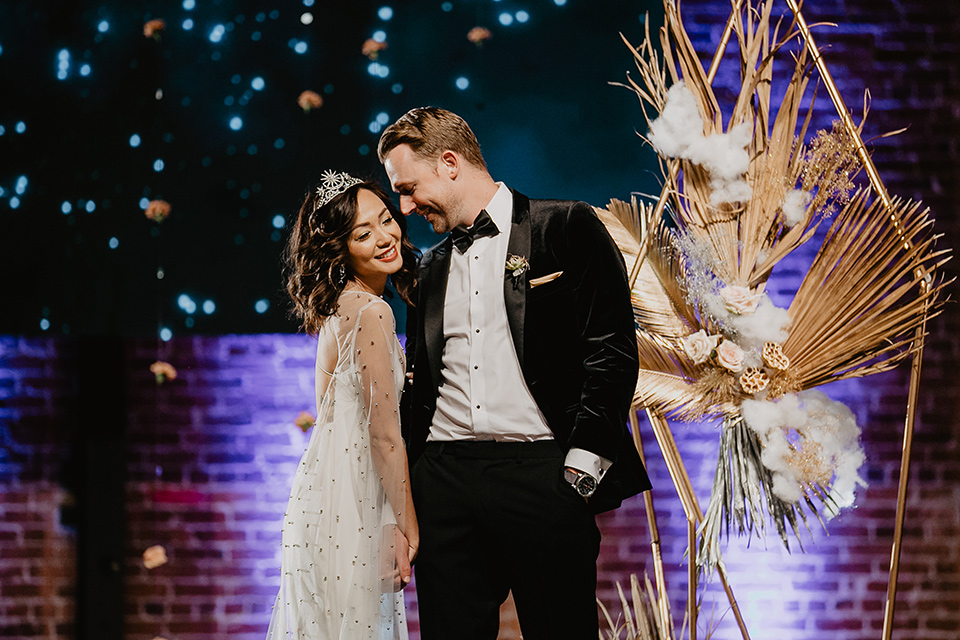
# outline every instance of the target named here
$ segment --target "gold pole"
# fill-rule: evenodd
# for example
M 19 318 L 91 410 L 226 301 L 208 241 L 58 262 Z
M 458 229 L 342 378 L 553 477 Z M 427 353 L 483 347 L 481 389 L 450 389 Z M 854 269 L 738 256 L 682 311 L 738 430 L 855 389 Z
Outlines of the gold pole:
M 665 573 L 662 556 L 661 540 L 653 504 L 652 492 L 648 490 L 643 493 L 643 497 L 651 540 L 651 548 L 653 556 L 656 583 L 659 597 L 658 602 L 662 623 L 660 627 L 661 640 L 670 640 L 670 635 L 668 630 L 672 625 L 672 620 L 666 588 L 665 579 Z M 630 410 L 630 424 L 634 443 L 645 469 L 647 465 L 644 451 L 639 431 L 639 422 L 635 410 Z
M 696 540 L 697 522 L 692 519 L 687 519 L 688 531 L 688 546 L 690 559 L 688 561 L 688 601 L 687 605 L 689 625 L 688 640 L 696 640 L 697 636 L 697 616 L 698 610 L 697 603 L 697 573 L 696 562 L 693 558 L 694 552 L 696 548 Z
M 707 74 L 707 83 L 712 84 L 719 67 L 721 60 L 729 41 L 731 35 L 735 17 L 739 16 L 743 0 L 731 0 L 732 9 L 713 59 L 709 70 Z
M 647 408 L 646 413 L 655 435 L 688 520 L 696 524 L 703 520 L 703 514 L 666 419 L 659 413 Z M 750 640 L 749 633 L 723 566 L 718 564 L 717 572 L 742 635 L 743 640 Z M 695 546 L 689 548 L 690 564 L 696 566 L 693 557 Z
M 916 408 L 919 390 L 927 310 L 915 333 L 907 409 L 901 459 L 901 469 L 898 487 L 897 509 L 893 543 L 891 553 L 890 570 L 882 633 L 882 640 L 891 640 L 902 542 L 903 523 L 905 519 L 906 499 L 913 434 L 915 426 Z M 871 184 L 890 213 L 891 219 L 900 236 L 904 235 L 899 220 L 893 211 L 890 197 L 875 165 L 867 152 L 859 132 L 847 110 L 846 106 L 795 0 L 786 0 L 795 17 L 806 47 L 814 59 L 817 68 L 844 126 L 856 143 L 858 154 L 862 161 Z M 919 268 L 914 272 L 920 283 L 921 295 L 933 284 L 932 274 Z M 904 237 L 904 248 L 910 250 L 912 243 Z

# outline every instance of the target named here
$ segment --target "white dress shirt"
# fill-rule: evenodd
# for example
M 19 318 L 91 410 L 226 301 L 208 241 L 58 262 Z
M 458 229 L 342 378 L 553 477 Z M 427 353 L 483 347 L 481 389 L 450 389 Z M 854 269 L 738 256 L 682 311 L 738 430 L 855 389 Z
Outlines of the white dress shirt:
M 525 382 L 510 331 L 503 292 L 507 251 L 513 212 L 513 194 L 502 182 L 485 210 L 501 232 L 497 236 L 477 238 L 464 254 L 452 247 L 443 314 L 444 349 L 442 355 L 443 378 L 428 441 L 444 441 L 493 440 L 507 442 L 527 442 L 553 439 L 553 435 Z M 570 449 L 565 464 L 600 478 L 611 463 L 583 449 Z

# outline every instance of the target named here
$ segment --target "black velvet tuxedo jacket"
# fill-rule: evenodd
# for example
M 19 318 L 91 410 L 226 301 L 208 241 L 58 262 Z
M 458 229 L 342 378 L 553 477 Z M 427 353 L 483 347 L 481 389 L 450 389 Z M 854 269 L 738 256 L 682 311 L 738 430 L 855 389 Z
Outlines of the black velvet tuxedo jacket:
M 513 191 L 514 208 L 507 254 L 526 258 L 530 268 L 517 278 L 505 271 L 504 292 L 510 330 L 526 384 L 562 449 L 581 448 L 614 462 L 589 503 L 595 513 L 618 507 L 623 499 L 651 487 L 626 425 L 638 374 L 638 355 L 634 320 L 625 266 L 620 252 L 592 208 L 584 202 L 533 200 Z M 402 402 L 402 424 L 412 466 L 423 449 L 436 407 L 439 386 L 443 384 L 443 313 L 452 243 L 449 237 L 425 253 L 420 262 L 415 308 L 408 309 L 406 353 L 413 380 L 407 383 Z M 562 271 L 554 280 L 532 287 L 529 281 Z

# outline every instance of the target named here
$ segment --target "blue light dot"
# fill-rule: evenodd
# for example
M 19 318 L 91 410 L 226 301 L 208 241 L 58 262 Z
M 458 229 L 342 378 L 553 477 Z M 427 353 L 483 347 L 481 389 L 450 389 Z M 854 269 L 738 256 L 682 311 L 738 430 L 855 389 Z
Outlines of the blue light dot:
M 119 240 L 115 237 L 111 237 L 108 242 L 108 245 L 110 249 L 117 249 L 119 245 Z
M 91 71 L 91 66 L 88 64 L 83 64 L 80 68 L 79 72 L 81 76 L 85 77 L 90 75 Z
M 304 54 L 307 50 L 307 43 L 300 41 L 295 45 L 294 49 L 296 53 L 300 54 Z
M 196 5 L 196 4 L 195 0 L 184 0 L 182 4 L 184 10 L 185 10 L 189 11 L 194 9 Z
M 240 130 L 243 126 L 243 122 L 241 118 L 237 116 L 235 116 L 230 119 L 229 124 L 230 129 L 236 131 Z
M 85 208 L 88 213 L 90 213 L 94 212 L 96 208 L 96 204 L 92 200 L 88 200 L 86 203 Z
M 381 42 L 381 43 L 386 41 L 386 32 L 382 30 L 377 30 L 372 34 L 372 39 L 377 42 Z
M 255 17 L 255 21 L 263 23 L 266 19 L 266 14 L 262 12 L 259 12 Z
M 193 317 L 192 316 L 188 316 L 184 321 L 184 325 L 188 328 L 192 328 L 194 326 L 195 322 Z
M 310 7 L 314 5 L 314 0 L 303 0 L 303 5 L 307 7 Z
M 109 22 L 105 20 L 103 20 L 99 22 L 98 26 L 98 30 L 100 33 L 104 33 L 108 31 L 109 29 Z
M 255 41 L 259 41 L 261 38 L 261 32 L 257 31 L 254 31 L 251 35 L 251 40 Z
M 164 163 L 162 159 L 157 159 L 153 164 L 153 168 L 155 172 L 161 172 L 164 168 Z
M 251 82 L 251 86 L 254 90 L 258 91 L 262 91 L 265 86 L 265 82 L 263 78 L 258 76 L 258 77 L 253 78 Z
M 137 134 L 133 134 L 129 139 L 129 145 L 134 148 L 138 147 L 141 143 L 141 137 Z
M 182 26 L 183 30 L 188 31 L 192 30 L 194 26 L 194 22 L 192 18 L 188 18 L 183 21 Z
M 224 105 L 227 106 L 231 106 L 234 104 L 235 100 L 233 96 L 226 96 L 224 100 Z
M 11 197 L 9 201 L 9 205 L 11 209 L 16 209 L 18 208 L 20 204 L 20 200 L 18 197 L 14 196 L 12 197 Z
M 394 83 L 396 84 L 392 85 L 391 90 L 394 94 L 400 94 L 403 90 L 403 86 L 399 83 Z
M 508 13 L 501 13 L 499 16 L 499 21 L 502 25 L 507 26 L 511 25 L 514 21 L 514 17 Z
M 370 152 L 370 148 L 368 145 L 364 144 L 358 148 L 358 152 L 361 156 L 365 156 L 369 154 Z
M 231 79 L 232 84 L 238 84 L 240 83 L 242 79 L 240 75 L 238 74 L 234 74 L 231 78 Z
M 272 220 L 272 224 L 274 228 L 278 229 L 282 229 L 285 224 L 285 219 L 284 215 L 276 214 Z
M 50 321 L 48 319 L 44 318 L 39 322 L 41 330 L 45 331 L 49 329 L 51 325 Z
M 69 60 L 61 60 L 58 64 L 58 69 L 65 72 L 69 70 L 70 64 Z
M 5 127 L 2 125 L 0 125 L 0 136 L 4 135 L 5 133 Z
M 521 10 L 521 11 L 516 12 L 515 17 L 518 22 L 522 23 L 526 23 L 529 19 L 529 14 L 525 11 Z
M 72 204 L 68 201 L 64 201 L 61 206 L 61 210 L 64 215 L 71 213 L 72 209 Z
M 142 197 L 139 202 L 139 205 L 142 210 L 146 210 L 149 204 L 150 200 L 146 197 Z
M 21 121 L 20 121 L 16 123 L 15 128 L 16 133 L 21 134 L 22 134 L 26 131 L 26 127 L 25 122 Z
M 64 80 L 66 79 L 68 75 L 66 71 L 61 69 L 57 72 L 57 76 L 58 80 Z
M 257 153 L 258 149 L 257 145 L 253 144 L 252 144 L 248 146 L 247 151 L 248 155 L 254 155 Z
M 209 35 L 209 40 L 214 43 L 218 43 L 221 42 L 225 32 L 225 28 L 222 24 L 217 24 L 212 30 Z
M 449 12 L 452 10 L 453 6 L 451 2 L 443 2 L 441 6 L 441 9 L 445 12 Z
M 61 61 L 68 61 L 70 58 L 70 54 L 68 50 L 67 49 L 63 49 L 58 52 L 58 59 Z
M 351 127 L 347 124 L 343 124 L 340 129 L 340 133 L 343 135 L 347 135 L 351 132 Z
M 184 311 L 188 314 L 192 314 L 197 310 L 197 305 L 189 295 L 185 294 L 181 294 L 177 300 L 178 307 Z
M 202 307 L 204 313 L 208 315 L 212 314 L 216 309 L 216 305 L 213 300 L 209 300 L 204 301 Z
M 159 332 L 159 336 L 161 340 L 165 342 L 169 341 L 172 337 L 172 332 L 168 327 L 163 327 Z
M 282 149 L 285 145 L 285 141 L 281 138 L 277 138 L 274 142 L 273 144 L 274 148 L 278 149 Z
M 381 112 L 377 114 L 376 119 L 377 122 L 384 125 L 388 124 L 389 120 L 389 115 L 385 112 Z
M 25 191 L 28 184 L 28 180 L 26 176 L 20 176 L 17 180 L 15 187 L 15 191 L 18 195 L 22 195 Z
M 374 134 L 378 133 L 382 130 L 383 126 L 377 121 L 372 121 L 368 126 L 369 131 Z
M 388 6 L 382 6 L 378 11 L 378 16 L 381 20 L 388 21 L 393 17 L 393 11 L 392 7 Z
M 461 90 L 466 90 L 470 84 L 469 80 L 465 77 L 460 77 L 456 78 L 455 83 L 456 87 Z
M 563 6 L 566 4 L 566 0 L 554 0 L 554 3 L 558 6 Z
M 262 314 L 266 312 L 269 308 L 269 302 L 265 299 L 261 299 L 256 302 L 254 306 L 255 310 L 258 314 Z
M 269 13 L 269 17 L 272 19 L 277 19 L 279 16 L 279 11 L 277 10 L 273 10 Z

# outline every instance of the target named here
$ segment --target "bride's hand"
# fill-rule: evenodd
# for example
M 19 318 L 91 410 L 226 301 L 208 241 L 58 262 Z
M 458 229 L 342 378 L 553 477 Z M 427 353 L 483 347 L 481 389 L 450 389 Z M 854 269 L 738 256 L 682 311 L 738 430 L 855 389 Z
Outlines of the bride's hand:
M 396 566 L 398 570 L 398 579 L 401 584 L 397 585 L 397 590 L 400 590 L 410 582 L 412 573 L 411 568 L 411 563 L 415 555 L 415 551 L 410 552 L 411 545 L 407 538 L 401 531 L 399 527 L 394 527 L 395 533 L 395 546 L 394 544 Z

